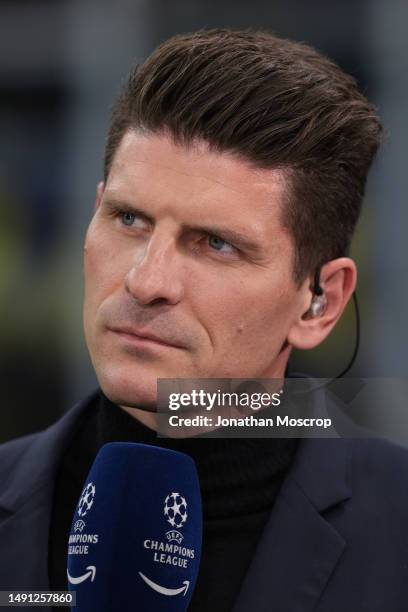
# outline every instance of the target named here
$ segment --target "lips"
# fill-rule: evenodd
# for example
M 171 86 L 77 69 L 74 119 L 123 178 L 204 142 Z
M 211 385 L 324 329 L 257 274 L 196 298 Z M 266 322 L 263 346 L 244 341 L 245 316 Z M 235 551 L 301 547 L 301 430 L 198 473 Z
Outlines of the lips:
M 158 336 L 146 330 L 140 330 L 133 327 L 127 326 L 116 326 L 114 327 L 110 327 L 109 329 L 114 332 L 120 334 L 124 336 L 132 336 L 136 339 L 147 340 L 156 343 L 160 345 L 173 347 L 178 348 L 182 348 L 181 346 L 167 339 Z

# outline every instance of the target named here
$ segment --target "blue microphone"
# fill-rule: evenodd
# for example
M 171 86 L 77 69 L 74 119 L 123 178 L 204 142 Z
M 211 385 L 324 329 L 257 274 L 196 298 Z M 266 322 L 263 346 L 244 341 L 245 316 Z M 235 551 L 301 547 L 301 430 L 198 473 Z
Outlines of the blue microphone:
M 75 512 L 69 537 L 67 577 L 69 590 L 76 593 L 76 612 L 180 612 L 186 610 L 191 599 L 198 573 L 201 553 L 202 527 L 201 497 L 197 472 L 193 461 L 188 455 L 154 446 L 130 443 L 112 443 L 104 445 L 98 454 L 87 478 Z

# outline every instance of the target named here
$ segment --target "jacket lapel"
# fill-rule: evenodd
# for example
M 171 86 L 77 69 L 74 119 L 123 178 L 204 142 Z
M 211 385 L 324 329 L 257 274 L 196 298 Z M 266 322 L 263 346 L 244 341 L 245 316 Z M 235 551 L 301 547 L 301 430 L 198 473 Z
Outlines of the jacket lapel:
M 237 612 L 269 612 L 274 609 L 283 612 L 308 612 L 314 610 L 320 596 L 331 576 L 346 546 L 344 539 L 321 514 L 326 510 L 349 498 L 351 494 L 348 477 L 349 447 L 347 439 L 306 439 L 301 441 L 295 462 L 283 485 L 267 525 L 261 537 L 254 557 L 233 610 Z
M 48 545 L 50 520 L 54 482 L 62 454 L 80 413 L 89 406 L 94 393 L 73 408 L 58 422 L 43 432 L 32 437 L 32 442 L 27 442 L 27 448 L 13 469 L 12 479 L 2 492 L 0 499 L 0 588 L 11 590 L 43 590 L 49 588 L 48 567 Z M 17 566 L 20 569 L 17 576 L 15 571 Z
M 8 512 L 2 511 L 2 519 L 0 523 L 1 562 L 0 567 L 0 584 L 2 589 L 13 590 L 43 590 L 49 588 L 47 563 L 48 555 L 48 531 L 50 516 L 50 493 L 45 488 L 34 492 L 24 505 L 17 510 Z M 17 566 L 19 570 L 17 574 L 16 570 Z

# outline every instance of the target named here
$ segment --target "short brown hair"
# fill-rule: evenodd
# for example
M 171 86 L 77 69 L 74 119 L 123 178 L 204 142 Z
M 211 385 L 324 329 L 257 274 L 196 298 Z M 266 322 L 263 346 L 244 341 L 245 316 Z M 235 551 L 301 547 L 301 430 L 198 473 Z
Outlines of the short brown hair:
M 295 251 L 294 276 L 298 283 L 324 262 L 347 254 L 360 212 L 368 170 L 381 140 L 382 128 L 374 108 L 358 90 L 356 82 L 330 60 L 305 44 L 282 39 L 265 32 L 220 30 L 206 30 L 174 37 L 161 44 L 143 64 L 134 68 L 114 106 L 106 144 L 104 170 L 106 180 L 116 150 L 125 132 L 132 128 L 156 132 L 168 132 L 178 142 L 187 144 L 202 138 L 214 149 L 221 152 L 231 152 L 259 168 L 279 168 L 286 172 L 289 186 L 282 212 L 282 221 L 294 239 Z

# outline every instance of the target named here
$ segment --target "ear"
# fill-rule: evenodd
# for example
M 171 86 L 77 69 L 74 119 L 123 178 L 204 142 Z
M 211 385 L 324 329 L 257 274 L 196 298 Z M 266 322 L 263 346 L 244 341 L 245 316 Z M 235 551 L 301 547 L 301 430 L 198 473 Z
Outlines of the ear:
M 320 283 L 327 301 L 323 314 L 311 318 L 309 309 L 313 298 L 313 278 L 307 279 L 301 289 L 305 296 L 297 319 L 289 330 L 288 343 L 295 348 L 303 350 L 311 349 L 317 346 L 329 335 L 341 316 L 356 286 L 357 278 L 357 271 L 354 260 L 344 257 L 330 261 L 321 268 Z M 307 307 L 304 309 L 305 303 Z
M 95 199 L 94 204 L 94 213 L 96 212 L 99 207 L 100 204 L 103 196 L 104 188 L 105 190 L 105 185 L 103 181 L 100 181 L 97 186 Z

